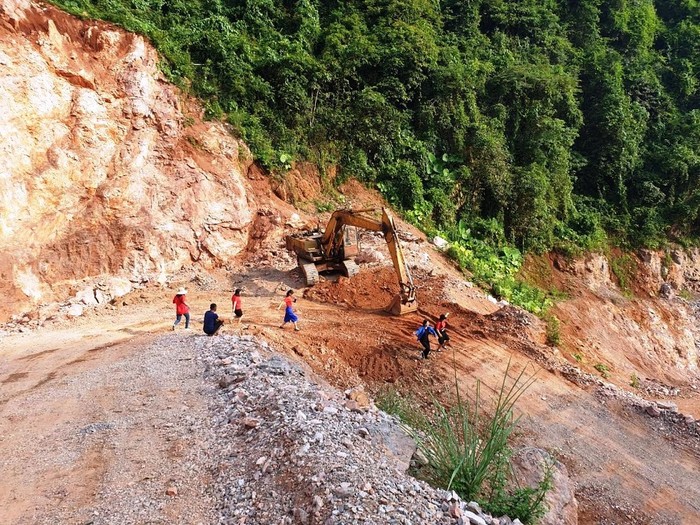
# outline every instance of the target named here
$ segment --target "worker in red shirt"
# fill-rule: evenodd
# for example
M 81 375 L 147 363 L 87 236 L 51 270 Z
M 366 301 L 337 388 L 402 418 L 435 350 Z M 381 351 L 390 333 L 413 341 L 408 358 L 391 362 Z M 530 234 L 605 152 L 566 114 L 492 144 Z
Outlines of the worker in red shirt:
M 189 307 L 186 302 L 186 296 L 187 290 L 184 288 L 180 288 L 175 296 L 172 301 L 176 306 L 176 319 L 172 327 L 173 331 L 180 322 L 183 315 L 185 316 L 185 329 L 189 329 L 190 316 L 189 311 Z
M 298 326 L 298 318 L 293 309 L 293 304 L 297 301 L 293 296 L 294 290 L 288 290 L 284 299 L 278 307 L 279 310 L 284 303 L 285 306 L 285 314 L 283 324 L 279 327 L 282 328 L 289 322 L 293 322 L 295 332 L 301 330 Z
M 242 301 L 241 296 L 242 290 L 239 288 L 235 290 L 235 291 L 231 299 L 232 303 L 232 310 L 236 320 L 240 324 L 243 313 L 242 308 Z
M 447 348 L 447 343 L 451 340 L 446 330 L 447 326 L 447 318 L 449 315 L 449 313 L 445 313 L 440 316 L 438 321 L 435 326 L 438 336 L 439 346 L 437 350 L 440 351 L 443 349 Z

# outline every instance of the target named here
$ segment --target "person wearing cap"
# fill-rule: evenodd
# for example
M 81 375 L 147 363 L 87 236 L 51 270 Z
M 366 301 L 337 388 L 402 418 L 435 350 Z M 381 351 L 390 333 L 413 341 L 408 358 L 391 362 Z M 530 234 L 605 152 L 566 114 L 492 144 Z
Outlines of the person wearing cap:
M 437 350 L 440 351 L 446 348 L 450 338 L 446 331 L 447 323 L 447 318 L 449 315 L 449 313 L 445 313 L 440 316 L 438 321 L 435 325 L 435 329 L 438 335 L 438 340 L 439 346 Z
M 189 329 L 190 316 L 189 311 L 189 307 L 186 302 L 186 298 L 187 290 L 181 287 L 177 292 L 172 302 L 176 305 L 176 319 L 172 327 L 172 330 L 175 330 L 176 326 L 180 323 L 183 314 L 185 318 L 185 329 Z

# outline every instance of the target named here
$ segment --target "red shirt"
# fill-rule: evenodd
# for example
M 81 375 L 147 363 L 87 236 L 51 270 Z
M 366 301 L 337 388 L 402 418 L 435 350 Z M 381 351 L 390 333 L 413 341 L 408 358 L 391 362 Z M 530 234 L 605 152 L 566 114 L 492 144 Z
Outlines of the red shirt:
M 232 301 L 232 305 L 234 310 L 242 310 L 242 303 L 241 296 L 239 295 L 233 295 L 231 299 Z
M 438 331 L 442 331 L 446 329 L 447 321 L 445 320 L 441 321 L 438 321 L 435 326 L 435 329 Z
M 287 307 L 292 307 L 293 301 L 294 303 L 294 298 L 290 296 L 286 296 L 288 297 L 285 297 L 284 301 Z
M 176 314 L 181 315 L 189 312 L 189 307 L 185 304 L 186 295 L 176 295 L 172 301 L 176 306 Z

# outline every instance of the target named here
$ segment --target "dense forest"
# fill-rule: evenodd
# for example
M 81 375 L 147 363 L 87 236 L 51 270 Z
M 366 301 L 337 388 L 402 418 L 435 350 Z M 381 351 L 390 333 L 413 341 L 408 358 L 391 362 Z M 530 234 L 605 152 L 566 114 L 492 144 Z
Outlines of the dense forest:
M 293 160 L 308 159 L 321 167 L 338 164 L 344 176 L 353 176 L 378 187 L 388 199 L 424 228 L 534 251 L 573 246 L 589 248 L 611 239 L 620 244 L 656 246 L 668 239 L 689 243 L 700 234 L 700 2 L 693 0 L 336 0 L 59 0 L 55 3 L 76 14 L 110 20 L 149 36 L 167 60 L 163 67 L 170 76 L 202 98 L 211 117 L 226 119 L 250 145 L 259 161 L 274 172 L 283 173 Z

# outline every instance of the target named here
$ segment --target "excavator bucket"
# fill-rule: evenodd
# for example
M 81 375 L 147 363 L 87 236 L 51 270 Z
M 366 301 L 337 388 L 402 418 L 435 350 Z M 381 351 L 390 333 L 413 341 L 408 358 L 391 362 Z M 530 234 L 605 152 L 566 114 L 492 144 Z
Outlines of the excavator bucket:
M 394 315 L 398 316 L 406 314 L 412 312 L 417 311 L 418 306 L 417 301 L 404 302 L 401 294 L 396 294 L 393 299 L 391 303 L 387 306 L 386 311 Z

